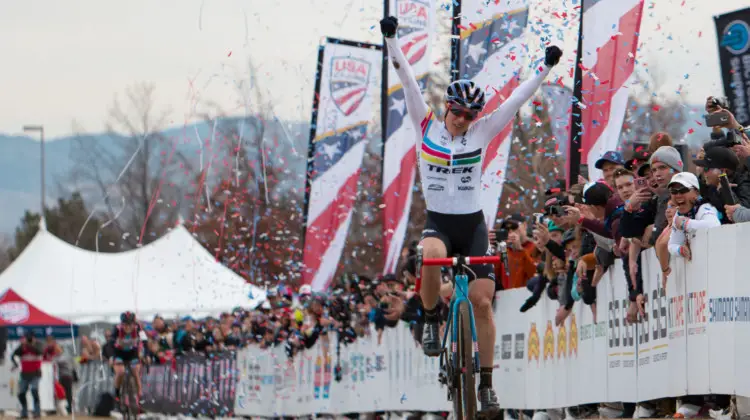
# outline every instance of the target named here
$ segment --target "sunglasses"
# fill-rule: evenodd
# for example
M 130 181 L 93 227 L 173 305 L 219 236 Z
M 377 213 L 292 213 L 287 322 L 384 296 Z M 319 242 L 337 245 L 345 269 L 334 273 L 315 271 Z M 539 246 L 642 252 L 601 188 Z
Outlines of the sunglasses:
M 669 191 L 671 195 L 677 195 L 689 193 L 690 189 L 683 187 L 679 188 L 669 188 L 671 189 Z
M 474 111 L 466 110 L 460 108 L 452 107 L 453 106 L 449 107 L 449 111 L 454 115 L 458 117 L 462 117 L 466 120 L 470 121 L 474 120 L 477 116 L 478 112 Z

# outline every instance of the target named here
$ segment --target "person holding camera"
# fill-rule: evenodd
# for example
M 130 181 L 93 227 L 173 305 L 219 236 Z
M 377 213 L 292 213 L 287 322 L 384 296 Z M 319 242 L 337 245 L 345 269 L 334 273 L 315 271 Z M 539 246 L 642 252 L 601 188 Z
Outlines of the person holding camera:
M 719 146 L 711 146 L 698 154 L 694 163 L 700 168 L 701 176 L 699 180 L 701 196 L 719 210 L 719 216 L 723 225 L 732 222 L 725 208 L 726 205 L 732 206 L 737 204 L 750 208 L 750 172 L 740 168 L 740 161 L 736 154 L 730 149 Z M 730 187 L 727 189 L 722 187 L 722 178 L 725 178 L 724 184 Z
M 505 241 L 507 245 L 507 256 L 508 268 L 502 265 L 496 266 L 496 278 L 498 278 L 498 290 L 505 290 L 526 287 L 527 282 L 536 274 L 536 266 L 540 260 L 540 253 L 536 248 L 535 243 L 528 237 L 526 220 L 521 214 L 515 213 L 503 220 L 500 229 L 489 233 L 489 242 L 494 245 L 498 241 Z M 501 248 L 495 245 L 495 251 L 498 256 L 501 252 Z

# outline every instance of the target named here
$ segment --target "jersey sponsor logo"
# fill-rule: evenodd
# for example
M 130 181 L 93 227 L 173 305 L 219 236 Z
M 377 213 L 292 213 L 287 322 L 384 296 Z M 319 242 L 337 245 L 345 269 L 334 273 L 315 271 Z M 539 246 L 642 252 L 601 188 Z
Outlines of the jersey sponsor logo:
M 426 30 L 429 22 L 429 13 L 430 9 L 428 0 L 396 0 L 396 9 L 399 26 L 397 31 L 402 51 L 410 64 L 414 65 L 425 57 L 429 39 L 429 35 Z
M 445 174 L 460 174 L 473 173 L 474 166 L 459 168 L 454 168 L 444 167 L 436 165 L 431 164 L 427 164 L 429 172 L 435 172 Z
M 475 189 L 474 186 L 458 186 L 457 189 L 459 191 L 472 191 Z
M 447 181 L 447 178 L 445 177 L 431 176 L 429 175 L 425 177 L 429 180 L 440 181 Z
M 423 139 L 421 149 L 421 158 L 432 164 L 443 166 L 465 166 L 478 164 L 481 160 L 481 148 L 469 152 L 457 154 L 451 154 L 450 149 L 438 145 L 433 142 L 426 136 Z
M 442 191 L 444 190 L 444 186 L 437 184 L 431 184 L 428 186 L 428 190 L 431 191 Z
M 470 182 L 472 178 L 470 177 L 472 176 L 464 176 L 466 177 L 461 177 L 461 181 L 462 183 L 466 183 Z
M 367 93 L 368 84 L 371 68 L 371 64 L 364 60 L 348 57 L 333 57 L 332 60 L 330 82 L 330 90 L 336 107 L 346 116 L 351 115 L 362 103 Z

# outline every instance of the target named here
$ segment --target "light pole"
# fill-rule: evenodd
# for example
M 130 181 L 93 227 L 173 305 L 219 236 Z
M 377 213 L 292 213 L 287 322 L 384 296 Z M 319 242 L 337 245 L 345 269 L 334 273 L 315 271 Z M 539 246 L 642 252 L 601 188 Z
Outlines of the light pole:
M 39 132 L 40 136 L 40 158 L 41 180 L 41 207 L 40 216 L 44 219 L 45 201 L 45 152 L 44 133 L 44 129 L 43 125 L 23 125 L 23 132 Z

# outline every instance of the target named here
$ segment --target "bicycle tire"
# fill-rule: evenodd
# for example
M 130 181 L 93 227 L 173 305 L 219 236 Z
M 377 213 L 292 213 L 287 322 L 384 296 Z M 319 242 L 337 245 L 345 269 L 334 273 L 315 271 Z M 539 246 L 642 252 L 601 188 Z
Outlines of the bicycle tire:
M 128 400 L 129 396 L 129 378 L 130 374 L 128 369 L 126 367 L 122 380 L 120 384 L 119 401 L 119 407 L 120 413 L 123 417 L 124 420 L 128 420 L 129 418 Z
M 139 404 L 137 392 L 137 385 L 135 376 L 131 371 L 127 378 L 129 382 L 128 407 L 128 411 L 132 419 L 137 419 L 138 414 L 139 410 Z
M 457 420 L 473 420 L 477 418 L 477 402 L 473 362 L 474 358 L 473 341 L 471 331 L 470 307 L 467 301 L 459 302 L 458 309 L 458 321 L 454 328 L 459 328 L 457 334 L 458 340 L 457 344 L 458 369 L 455 373 L 455 381 L 453 389 L 453 395 L 454 413 Z

